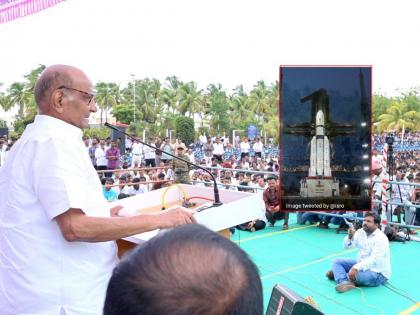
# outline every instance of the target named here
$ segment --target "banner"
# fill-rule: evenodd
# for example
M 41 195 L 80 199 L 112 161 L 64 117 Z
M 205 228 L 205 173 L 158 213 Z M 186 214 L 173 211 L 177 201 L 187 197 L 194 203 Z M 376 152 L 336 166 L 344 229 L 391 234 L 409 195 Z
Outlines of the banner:
M 0 24 L 3 23 L 9 22 L 18 18 L 33 14 L 40 11 L 48 8 L 59 3 L 65 0 L 0 0 Z
M 371 206 L 370 196 L 371 114 L 371 66 L 282 66 L 280 70 L 280 104 L 281 132 L 280 145 L 281 149 L 280 162 L 281 168 L 280 185 L 282 210 L 319 211 L 370 210 Z

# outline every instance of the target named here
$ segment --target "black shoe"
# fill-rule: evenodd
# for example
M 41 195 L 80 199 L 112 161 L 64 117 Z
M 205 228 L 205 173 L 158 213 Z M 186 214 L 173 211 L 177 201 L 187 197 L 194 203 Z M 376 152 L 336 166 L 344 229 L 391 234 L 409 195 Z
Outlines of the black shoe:
M 267 211 L 266 211 L 265 215 L 270 227 L 273 227 L 276 221 L 273 216 L 271 212 Z
M 328 223 L 322 222 L 320 222 L 318 226 L 319 228 L 328 229 Z

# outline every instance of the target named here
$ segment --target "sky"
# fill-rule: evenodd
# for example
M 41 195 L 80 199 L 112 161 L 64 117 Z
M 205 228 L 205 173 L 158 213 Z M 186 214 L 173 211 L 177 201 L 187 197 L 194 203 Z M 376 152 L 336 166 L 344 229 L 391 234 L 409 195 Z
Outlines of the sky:
M 279 65 L 373 65 L 373 91 L 391 95 L 399 88 L 404 89 L 420 85 L 420 60 L 419 55 L 420 5 L 416 0 L 396 1 L 348 1 L 322 0 L 282 1 L 214 0 L 186 1 L 164 0 L 144 1 L 122 0 L 68 0 L 39 13 L 0 25 L 0 82 L 4 83 L 3 89 L 13 81 L 23 80 L 23 76 L 39 64 L 49 65 L 59 63 L 74 65 L 85 71 L 94 81 L 112 81 L 124 85 L 132 78 L 131 73 L 137 78 L 156 78 L 162 81 L 168 76 L 175 75 L 184 81 L 195 81 L 203 90 L 209 83 L 221 83 L 228 93 L 239 84 L 243 84 L 248 92 L 259 79 L 271 83 L 278 79 Z

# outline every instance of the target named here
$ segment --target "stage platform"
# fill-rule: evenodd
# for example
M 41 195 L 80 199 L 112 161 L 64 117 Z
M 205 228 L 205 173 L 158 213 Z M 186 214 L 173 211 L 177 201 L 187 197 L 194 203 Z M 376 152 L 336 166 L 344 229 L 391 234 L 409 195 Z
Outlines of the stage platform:
M 329 229 L 321 229 L 313 225 L 296 225 L 296 213 L 290 213 L 289 230 L 282 231 L 282 221 L 277 222 L 274 227 L 268 227 L 263 230 L 252 233 L 236 230 L 232 238 L 237 244 L 249 254 L 259 268 L 264 290 L 264 308 L 266 310 L 273 286 L 277 283 L 287 286 L 303 297 L 312 297 L 324 313 L 340 315 L 362 314 L 371 315 L 420 314 L 420 243 L 411 241 L 404 243 L 391 242 L 392 276 L 387 285 L 374 288 L 360 288 L 341 294 L 335 291 L 335 282 L 328 280 L 325 276 L 326 271 L 330 269 L 332 260 L 337 257 L 344 257 L 355 258 L 357 249 L 345 250 L 341 247 L 345 233 L 336 234 L 335 226 L 331 224 Z

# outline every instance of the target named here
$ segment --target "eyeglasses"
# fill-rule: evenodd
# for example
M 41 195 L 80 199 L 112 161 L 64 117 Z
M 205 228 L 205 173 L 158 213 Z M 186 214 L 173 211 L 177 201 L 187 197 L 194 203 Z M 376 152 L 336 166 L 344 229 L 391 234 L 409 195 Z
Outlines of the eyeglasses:
M 86 96 L 89 100 L 87 105 L 89 106 L 90 105 L 92 100 L 94 100 L 96 93 L 90 93 L 76 89 L 69 87 L 65 86 L 61 86 L 56 89 L 66 89 L 76 91 Z

